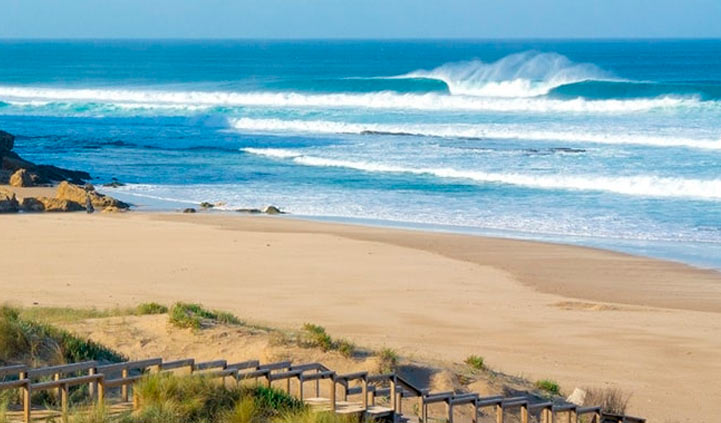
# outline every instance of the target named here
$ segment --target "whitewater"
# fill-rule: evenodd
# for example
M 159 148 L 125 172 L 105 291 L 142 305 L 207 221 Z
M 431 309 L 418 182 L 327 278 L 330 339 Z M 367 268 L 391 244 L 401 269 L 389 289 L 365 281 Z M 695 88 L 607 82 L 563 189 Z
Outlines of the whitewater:
M 222 202 L 224 211 L 275 204 L 295 215 L 315 218 L 543 240 L 600 247 L 721 268 L 721 41 L 663 41 L 650 42 L 542 41 L 487 42 L 475 41 L 405 42 L 401 41 L 275 42 L 1 42 L 0 51 L 6 65 L 0 69 L 0 128 L 17 134 L 17 150 L 27 158 L 91 171 L 99 184 L 116 177 L 127 184 L 111 193 L 150 209 L 177 209 L 205 201 Z

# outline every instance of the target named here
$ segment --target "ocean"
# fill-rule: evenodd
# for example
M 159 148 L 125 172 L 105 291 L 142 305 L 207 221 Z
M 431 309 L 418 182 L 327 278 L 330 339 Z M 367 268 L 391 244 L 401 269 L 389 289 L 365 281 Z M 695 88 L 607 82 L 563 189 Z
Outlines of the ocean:
M 104 191 L 138 205 L 142 209 L 177 209 L 204 201 L 222 202 L 221 211 L 275 204 L 297 217 L 549 241 L 610 249 L 721 269 L 721 40 L 565 41 L 493 41 L 469 40 L 403 41 L 12 41 L 0 41 L 0 128 L 17 135 L 16 151 L 31 160 L 90 171 L 97 186 L 115 177 L 128 185 Z

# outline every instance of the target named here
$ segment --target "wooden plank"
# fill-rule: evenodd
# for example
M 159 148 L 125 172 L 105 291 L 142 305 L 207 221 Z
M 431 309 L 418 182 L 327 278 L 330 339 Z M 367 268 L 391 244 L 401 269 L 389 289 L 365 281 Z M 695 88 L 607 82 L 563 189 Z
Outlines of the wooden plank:
M 291 361 L 281 361 L 283 362 L 278 362 L 265 364 L 258 366 L 258 370 L 276 370 L 287 369 L 291 367 Z
M 192 359 L 184 359 L 166 362 L 161 362 L 161 370 L 171 370 L 186 367 L 191 367 L 195 364 L 195 360 L 191 358 Z
M 13 365 L 11 366 L 0 367 L 0 377 L 3 377 L 8 375 L 19 376 L 20 373 L 24 373 L 28 371 L 28 367 L 24 365 Z
M 226 360 L 217 360 L 213 361 L 209 361 L 194 364 L 193 369 L 195 371 L 199 371 L 211 369 L 216 368 L 226 368 L 227 364 Z
M 78 371 L 82 371 L 97 367 L 98 363 L 97 361 L 86 361 L 72 364 L 54 366 L 31 369 L 27 370 L 28 378 L 35 378 L 52 375 L 71 373 Z
M 4 382 L 0 382 L 0 390 L 11 389 L 16 389 L 24 386 L 30 383 L 30 379 L 21 379 L 12 381 Z
M 235 363 L 227 364 L 227 368 L 234 368 L 238 370 L 252 369 L 256 369 L 259 365 L 259 361 L 257 360 L 252 360 L 248 361 L 240 362 Z

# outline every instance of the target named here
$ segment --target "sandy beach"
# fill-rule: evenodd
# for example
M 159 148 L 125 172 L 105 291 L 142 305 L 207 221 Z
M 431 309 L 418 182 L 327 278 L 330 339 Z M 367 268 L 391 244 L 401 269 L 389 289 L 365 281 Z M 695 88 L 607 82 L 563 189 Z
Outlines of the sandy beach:
M 204 213 L 192 215 L 138 212 L 113 215 L 53 214 L 2 216 L 0 220 L 3 276 L 0 280 L 1 301 L 30 306 L 34 304 L 102 308 L 153 300 L 166 303 L 180 300 L 197 302 L 233 312 L 245 320 L 294 329 L 306 321 L 321 324 L 331 332 L 370 347 L 391 346 L 405 356 L 459 362 L 472 353 L 484 356 L 489 367 L 533 380 L 544 378 L 557 379 L 568 393 L 576 386 L 615 386 L 633 394 L 628 412 L 661 422 L 711 422 L 721 396 L 721 274 L 679 264 L 592 249 L 532 242 L 313 222 L 281 217 L 258 217 Z

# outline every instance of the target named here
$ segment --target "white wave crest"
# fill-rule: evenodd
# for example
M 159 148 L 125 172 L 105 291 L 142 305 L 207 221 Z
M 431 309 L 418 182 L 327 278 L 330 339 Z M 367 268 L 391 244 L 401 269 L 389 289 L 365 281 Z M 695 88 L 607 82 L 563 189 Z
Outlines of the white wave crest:
M 654 197 L 689 198 L 717 201 L 721 199 L 721 179 L 706 180 L 652 176 L 647 175 L 614 177 L 587 175 L 532 175 L 516 173 L 503 173 L 453 169 L 454 168 L 416 168 L 392 164 L 336 159 L 305 155 L 296 151 L 268 148 L 266 149 L 243 149 L 248 153 L 277 158 L 290 158 L 296 163 L 308 166 L 344 168 L 368 172 L 401 173 L 420 175 L 429 175 L 441 178 L 466 179 L 484 183 L 494 183 L 514 185 L 538 189 L 596 191 L 607 192 L 632 196 Z
M 0 86 L 0 101 L 51 101 L 97 103 L 108 103 L 121 107 L 136 105 L 147 108 L 174 106 L 189 108 L 248 106 L 252 107 L 335 108 L 351 108 L 438 111 L 479 111 L 543 113 L 550 112 L 589 113 L 623 113 L 649 111 L 655 109 L 698 106 L 705 103 L 696 98 L 668 97 L 618 100 L 614 99 L 600 100 L 588 100 L 580 98 L 567 100 L 544 98 L 489 98 L 464 95 L 454 96 L 433 93 L 421 94 L 400 94 L 392 92 L 380 92 L 356 94 L 305 94 L 293 92 L 236 92 L 214 91 L 185 91 L 45 88 Z
M 660 147 L 683 147 L 700 149 L 721 150 L 721 139 L 704 139 L 624 133 L 595 133 L 579 129 L 574 131 L 564 131 L 544 130 L 520 125 L 440 124 L 390 124 L 354 123 L 314 120 L 292 120 L 239 118 L 230 120 L 230 125 L 235 129 L 254 132 L 289 132 L 325 134 L 340 133 L 361 134 L 371 132 L 383 133 L 391 135 L 396 134 L 451 138 L 470 138 L 512 140 L 553 141 L 576 143 L 587 143 L 621 145 L 640 145 Z
M 401 77 L 438 79 L 444 81 L 453 95 L 467 95 L 487 97 L 533 97 L 547 94 L 552 89 L 561 85 L 595 79 L 608 79 L 609 75 L 593 64 L 584 63 L 580 64 L 572 62 L 565 56 L 554 53 L 525 52 L 510 55 L 492 63 L 487 63 L 477 60 L 444 64 L 432 70 L 417 70 Z

